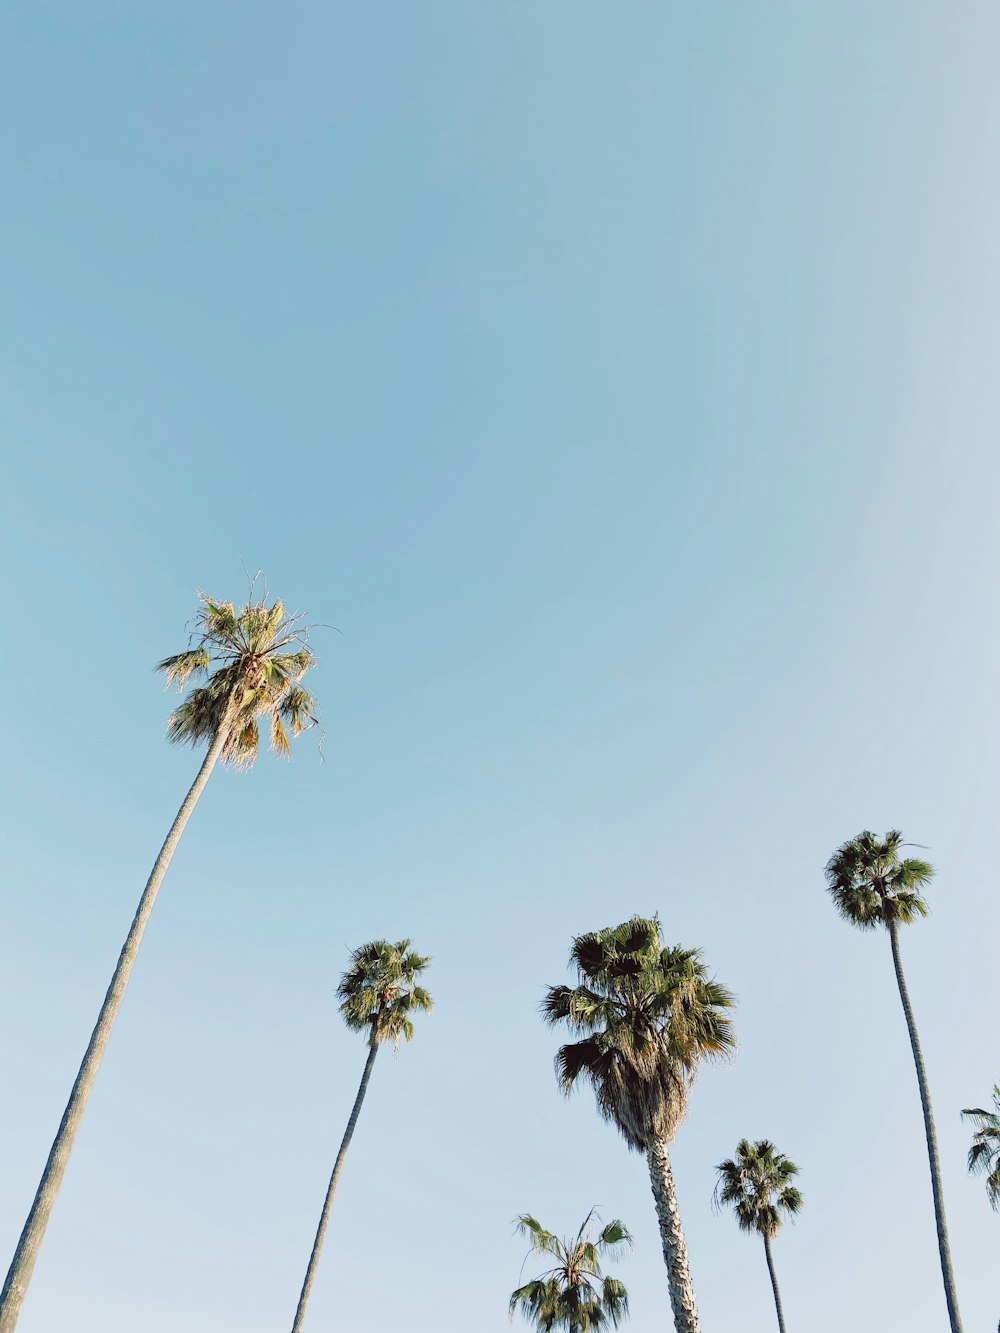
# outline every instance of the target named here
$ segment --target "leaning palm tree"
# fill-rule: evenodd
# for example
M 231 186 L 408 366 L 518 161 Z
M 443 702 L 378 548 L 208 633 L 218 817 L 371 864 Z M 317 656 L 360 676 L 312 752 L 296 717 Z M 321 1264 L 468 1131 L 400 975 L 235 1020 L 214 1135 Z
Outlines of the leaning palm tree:
M 786 1217 L 793 1216 L 801 1209 L 802 1195 L 792 1182 L 799 1168 L 776 1149 L 774 1144 L 766 1140 L 752 1142 L 742 1139 L 737 1146 L 735 1158 L 726 1160 L 717 1167 L 718 1178 L 713 1198 L 717 1207 L 731 1204 L 741 1231 L 762 1235 L 780 1331 L 785 1333 L 785 1323 L 770 1243 Z
M 825 872 L 828 888 L 842 917 L 862 930 L 884 926 L 889 936 L 894 969 L 914 1061 L 922 1109 L 929 1162 L 940 1261 L 951 1332 L 961 1333 L 961 1323 L 947 1232 L 937 1140 L 926 1071 L 900 957 L 899 928 L 929 913 L 922 892 L 935 874 L 932 865 L 918 858 L 900 858 L 900 851 L 904 844 L 901 832 L 891 829 L 882 840 L 867 830 L 842 845 L 827 862 Z
M 431 961 L 411 950 L 411 940 L 403 939 L 393 944 L 383 940 L 371 941 L 352 952 L 350 965 L 338 987 L 341 1014 L 350 1030 L 366 1034 L 368 1053 L 358 1090 L 328 1185 L 292 1327 L 292 1333 L 300 1333 L 328 1223 L 332 1204 L 348 1149 L 358 1120 L 379 1046 L 391 1040 L 396 1051 L 401 1039 L 412 1040 L 414 1030 L 411 1015 L 432 1009 L 431 996 L 416 980 Z
M 207 752 L 154 863 L 118 961 L 53 1144 L 0 1297 L 0 1333 L 13 1333 L 40 1247 L 82 1117 L 126 990 L 157 894 L 184 829 L 218 760 L 238 768 L 250 768 L 258 753 L 260 724 L 268 725 L 272 749 L 283 755 L 291 754 L 287 726 L 294 736 L 315 720 L 313 700 L 299 682 L 315 662 L 298 616 L 288 614 L 282 601 L 253 600 L 253 584 L 250 599 L 240 610 L 202 594 L 192 644 L 184 651 L 159 663 L 157 669 L 182 690 L 191 679 L 203 678 L 172 713 L 168 723 L 168 738 L 175 743 L 207 746 Z
M 967 1108 L 962 1111 L 962 1117 L 971 1121 L 976 1128 L 968 1155 L 968 1169 L 971 1173 L 985 1175 L 987 1192 L 992 1208 L 1000 1212 L 1000 1084 L 994 1086 L 993 1093 L 994 1111 L 990 1112 L 982 1108 Z
M 699 951 L 663 945 L 659 920 L 635 917 L 620 925 L 579 936 L 573 942 L 570 958 L 578 973 L 578 985 L 550 987 L 541 1008 L 549 1024 L 564 1024 L 583 1039 L 561 1046 L 555 1061 L 560 1088 L 568 1094 L 581 1079 L 592 1084 L 600 1114 L 620 1131 L 630 1149 L 642 1152 L 647 1160 L 667 1271 L 670 1299 L 677 1333 L 698 1333 L 699 1321 L 669 1155 L 670 1145 L 685 1115 L 690 1087 L 702 1060 L 731 1053 L 736 1044 L 727 1011 L 735 1004 L 731 992 L 709 977 Z
M 509 1310 L 511 1318 L 518 1309 L 539 1333 L 549 1333 L 562 1329 L 569 1333 L 596 1333 L 610 1325 L 615 1328 L 629 1315 L 627 1290 L 618 1279 L 602 1274 L 601 1259 L 615 1256 L 632 1246 L 632 1235 L 618 1218 L 603 1226 L 594 1239 L 587 1231 L 597 1211 L 591 1208 L 574 1239 L 561 1239 L 546 1229 L 530 1214 L 521 1215 L 516 1222 L 516 1230 L 530 1241 L 529 1254 L 547 1255 L 556 1262 L 542 1275 L 519 1287 L 510 1297 Z

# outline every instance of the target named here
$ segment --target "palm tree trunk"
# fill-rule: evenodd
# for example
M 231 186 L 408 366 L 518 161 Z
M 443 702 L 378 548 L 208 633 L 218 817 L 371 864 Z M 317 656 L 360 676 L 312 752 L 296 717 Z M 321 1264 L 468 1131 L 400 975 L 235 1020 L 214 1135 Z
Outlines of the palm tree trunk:
M 328 1187 L 298 1303 L 291 1333 L 300 1333 L 319 1258 L 328 1224 L 332 1204 L 345 1158 L 358 1120 L 379 1045 L 373 1036 L 370 1042 L 368 1055 L 357 1094 L 338 1153 Z
M 898 924 L 893 918 L 887 923 L 896 978 L 905 1017 L 918 1080 L 929 1160 L 940 1261 L 950 1323 L 951 1333 L 963 1333 L 951 1260 L 945 1215 L 938 1149 L 928 1083 L 914 1017 L 901 964 L 898 937 Z
M 182 833 L 225 745 L 234 707 L 231 703 L 159 852 L 143 892 L 47 1160 L 29 1215 L 24 1226 L 0 1298 L 0 1333 L 13 1333 L 79 1126 L 135 964 L 144 933 L 160 887 Z
M 668 1286 L 676 1333 L 700 1333 L 695 1296 L 689 1269 L 686 1244 L 681 1223 L 668 1149 L 665 1143 L 653 1142 L 646 1153 L 661 1238 L 663 1254 L 668 1273 Z
M 780 1333 L 786 1333 L 786 1330 L 780 1296 L 773 1260 L 770 1242 L 770 1236 L 765 1232 L 763 1236 L 767 1262 L 776 1309 Z

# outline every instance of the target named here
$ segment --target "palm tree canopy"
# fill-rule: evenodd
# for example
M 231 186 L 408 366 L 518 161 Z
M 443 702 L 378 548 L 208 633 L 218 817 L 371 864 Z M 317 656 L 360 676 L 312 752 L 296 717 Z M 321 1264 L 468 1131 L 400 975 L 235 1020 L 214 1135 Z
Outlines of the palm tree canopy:
M 802 1194 L 792 1182 L 798 1173 L 798 1167 L 766 1140 L 752 1142 L 742 1138 L 737 1147 L 735 1156 L 717 1166 L 718 1178 L 713 1197 L 716 1207 L 731 1205 L 741 1230 L 773 1237 L 786 1217 L 794 1216 L 802 1206 Z
M 967 1108 L 962 1111 L 962 1117 L 971 1121 L 975 1129 L 968 1156 L 968 1170 L 974 1174 L 980 1174 L 986 1176 L 986 1186 L 991 1205 L 995 1210 L 1000 1211 L 1000 1085 L 995 1085 L 993 1091 L 994 1112 L 980 1108 Z
M 921 892 L 933 877 L 934 869 L 928 862 L 915 858 L 901 858 L 898 853 L 903 845 L 903 835 L 897 830 L 890 830 L 883 839 L 866 830 L 841 846 L 828 861 L 825 872 L 828 888 L 841 915 L 852 924 L 864 929 L 892 923 L 907 924 L 929 912 Z
M 557 1075 L 562 1090 L 568 1094 L 582 1077 L 593 1085 L 600 1114 L 617 1126 L 631 1148 L 645 1152 L 651 1140 L 669 1141 L 683 1117 L 688 1091 L 698 1065 L 705 1058 L 730 1054 L 736 1045 L 728 1010 L 736 1003 L 730 990 L 710 978 L 698 950 L 664 946 L 658 919 L 633 918 L 619 925 L 582 935 L 574 940 L 570 958 L 578 973 L 579 985 L 550 987 L 541 1007 L 549 1024 L 562 1023 L 583 1039 L 562 1046 L 556 1056 Z
M 403 939 L 393 943 L 378 939 L 352 951 L 350 965 L 338 987 L 341 1014 L 350 1030 L 366 1032 L 371 1042 L 378 1044 L 391 1041 L 397 1050 L 401 1039 L 412 1040 L 414 1030 L 411 1016 L 419 1011 L 429 1012 L 432 1008 L 431 996 L 416 980 L 432 961 L 412 950 L 410 940 Z
M 548 1270 L 512 1293 L 509 1304 L 511 1318 L 517 1309 L 542 1333 L 563 1329 L 584 1333 L 618 1325 L 628 1314 L 628 1296 L 624 1285 L 617 1279 L 604 1275 L 600 1260 L 615 1256 L 632 1247 L 633 1237 L 619 1218 L 602 1226 L 595 1238 L 588 1230 L 597 1213 L 592 1208 L 574 1238 L 565 1240 L 544 1229 L 533 1216 L 524 1213 L 516 1221 L 516 1231 L 530 1240 L 529 1254 L 544 1254 L 556 1260 Z
M 284 757 L 290 757 L 289 728 L 293 736 L 316 722 L 314 699 L 299 683 L 315 662 L 305 629 L 297 615 L 288 613 L 280 599 L 268 605 L 265 597 L 245 603 L 237 613 L 233 603 L 218 601 L 202 593 L 191 647 L 158 663 L 156 669 L 182 691 L 191 679 L 204 678 L 204 683 L 194 687 L 168 719 L 168 738 L 174 743 L 195 745 L 212 740 L 225 719 L 230 702 L 235 710 L 228 723 L 229 734 L 221 758 L 236 768 L 250 768 L 259 751 L 259 724 L 267 724 L 271 748 Z

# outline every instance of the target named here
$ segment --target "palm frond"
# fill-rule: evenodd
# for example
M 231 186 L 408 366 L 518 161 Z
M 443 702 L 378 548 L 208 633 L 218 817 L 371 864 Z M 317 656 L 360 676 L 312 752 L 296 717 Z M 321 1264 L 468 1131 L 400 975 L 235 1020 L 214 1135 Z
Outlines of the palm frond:
M 631 1249 L 634 1244 L 634 1238 L 623 1222 L 619 1219 L 614 1219 L 603 1227 L 598 1238 L 598 1245 L 612 1257 L 616 1257 L 626 1250 Z
M 211 664 L 211 655 L 204 647 L 198 647 L 166 658 L 157 663 L 155 670 L 165 675 L 167 687 L 177 682 L 178 689 L 182 689 L 191 676 L 206 672 Z
M 532 1253 L 548 1253 L 559 1256 L 561 1252 L 561 1246 L 556 1236 L 543 1228 L 536 1218 L 529 1214 L 524 1214 L 515 1219 L 515 1231 L 529 1240 Z

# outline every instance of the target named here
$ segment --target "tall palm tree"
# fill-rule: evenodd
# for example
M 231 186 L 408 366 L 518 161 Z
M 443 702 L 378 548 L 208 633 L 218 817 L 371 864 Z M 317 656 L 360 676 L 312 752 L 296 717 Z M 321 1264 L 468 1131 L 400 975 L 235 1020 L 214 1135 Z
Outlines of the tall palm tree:
M 990 1112 L 982 1108 L 967 1108 L 962 1111 L 962 1117 L 971 1121 L 976 1128 L 968 1156 L 968 1168 L 971 1173 L 985 1175 L 987 1192 L 992 1208 L 1000 1212 L 1000 1084 L 994 1086 L 993 1093 L 994 1111 Z
M 292 1327 L 292 1333 L 301 1330 L 329 1220 L 331 1207 L 348 1149 L 357 1123 L 379 1047 L 390 1040 L 397 1051 L 401 1039 L 412 1040 L 414 1030 L 411 1016 L 419 1011 L 429 1012 L 432 1007 L 431 996 L 417 981 L 431 960 L 412 951 L 410 939 L 403 939 L 395 943 L 377 939 L 352 951 L 350 965 L 338 987 L 341 1014 L 350 1030 L 364 1033 L 367 1039 L 368 1053 L 358 1090 L 329 1182 Z
M 937 1141 L 927 1077 L 913 1012 L 900 959 L 899 928 L 927 915 L 929 909 L 921 893 L 934 875 L 933 867 L 925 860 L 899 856 L 904 844 L 901 832 L 891 829 L 883 839 L 866 830 L 842 845 L 832 856 L 824 869 L 828 887 L 841 917 L 862 930 L 885 926 L 889 936 L 894 969 L 914 1060 L 923 1115 L 930 1170 L 941 1270 L 952 1333 L 961 1333 L 962 1328 L 948 1239 Z
M 156 897 L 184 829 L 217 761 L 248 769 L 257 757 L 260 723 L 268 724 L 272 749 L 285 756 L 291 754 L 286 725 L 294 735 L 315 721 L 313 699 L 299 682 L 316 661 L 308 647 L 307 631 L 280 601 L 253 600 L 253 584 L 250 600 L 237 612 L 232 604 L 201 595 L 192 646 L 158 664 L 157 669 L 182 690 L 190 679 L 204 678 L 204 683 L 192 689 L 168 719 L 168 739 L 180 744 L 207 744 L 207 751 L 195 779 L 179 809 L 150 873 L 62 1118 L 0 1297 L 0 1333 L 14 1331 L 48 1222 L 81 1120 L 127 987 Z
M 629 1315 L 627 1290 L 618 1279 L 602 1274 L 601 1261 L 605 1256 L 615 1257 L 633 1244 L 632 1236 L 622 1222 L 616 1219 L 602 1227 L 594 1240 L 587 1231 L 597 1210 L 591 1209 L 574 1239 L 561 1239 L 542 1228 L 539 1222 L 529 1214 L 520 1215 L 516 1223 L 517 1232 L 530 1240 L 529 1254 L 543 1254 L 555 1259 L 554 1264 L 540 1276 L 515 1290 L 510 1297 L 509 1310 L 511 1318 L 518 1308 L 539 1333 L 562 1329 L 569 1333 L 596 1333 L 610 1325 L 615 1328 Z
M 699 1064 L 706 1058 L 725 1055 L 736 1047 L 728 1011 L 735 1002 L 731 992 L 709 977 L 699 951 L 663 945 L 658 919 L 633 918 L 620 925 L 581 935 L 573 941 L 570 958 L 577 971 L 579 985 L 550 987 L 541 1009 L 549 1024 L 564 1024 L 583 1039 L 562 1046 L 556 1057 L 557 1078 L 566 1094 L 582 1079 L 592 1084 L 600 1114 L 617 1127 L 629 1147 L 646 1155 L 667 1271 L 670 1299 L 677 1333 L 699 1333 L 698 1315 L 668 1149 L 686 1113 L 689 1092 Z
M 766 1140 L 752 1142 L 742 1139 L 737 1146 L 735 1157 L 717 1166 L 718 1178 L 714 1194 L 716 1206 L 732 1205 L 740 1230 L 762 1235 L 780 1331 L 785 1333 L 785 1323 L 770 1243 L 786 1217 L 793 1216 L 801 1209 L 802 1195 L 792 1182 L 798 1173 L 798 1167 Z

